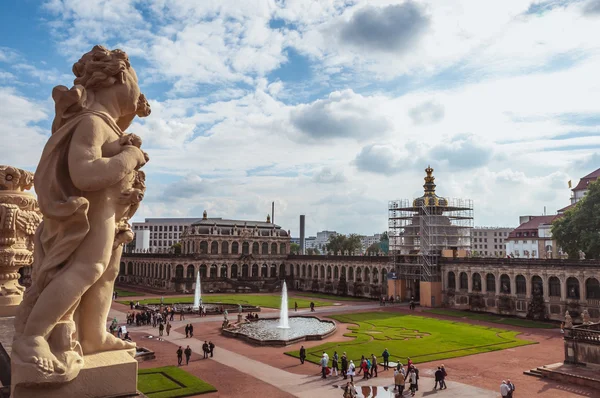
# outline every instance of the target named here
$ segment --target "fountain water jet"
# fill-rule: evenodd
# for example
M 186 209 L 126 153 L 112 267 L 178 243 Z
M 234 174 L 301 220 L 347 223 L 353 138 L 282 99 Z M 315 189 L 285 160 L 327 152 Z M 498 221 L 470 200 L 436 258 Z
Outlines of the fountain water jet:
M 287 286 L 285 281 L 283 281 L 282 292 L 282 299 L 281 304 L 279 324 L 278 328 L 283 329 L 288 329 L 291 327 L 289 326 L 288 307 Z
M 194 310 L 198 310 L 199 309 L 202 302 L 201 297 L 200 274 L 198 270 L 195 289 L 194 302 L 193 308 Z

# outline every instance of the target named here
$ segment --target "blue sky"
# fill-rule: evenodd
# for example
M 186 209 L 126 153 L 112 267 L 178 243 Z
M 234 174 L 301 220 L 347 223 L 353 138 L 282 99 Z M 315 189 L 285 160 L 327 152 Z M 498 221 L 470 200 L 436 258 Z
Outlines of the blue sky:
M 323 229 L 370 234 L 387 229 L 387 200 L 420 196 L 425 166 L 434 166 L 439 195 L 474 199 L 477 226 L 516 226 L 520 214 L 540 214 L 545 206 L 551 213 L 569 203 L 568 183 L 600 167 L 600 94 L 600 0 L 511 0 L 484 2 L 478 0 L 342 1 L 237 1 L 201 2 L 190 0 L 59 0 L 0 3 L 0 72 L 1 162 L 34 170 L 47 137 L 53 113 L 52 87 L 72 84 L 71 65 L 95 44 L 126 50 L 154 111 L 149 118 L 136 122 L 130 129 L 141 136 L 152 161 L 146 166 L 149 181 L 147 195 L 136 217 L 199 216 L 204 209 L 217 218 L 265 219 L 273 200 L 276 204 L 277 223 L 296 234 L 299 214 L 306 214 L 309 234 Z

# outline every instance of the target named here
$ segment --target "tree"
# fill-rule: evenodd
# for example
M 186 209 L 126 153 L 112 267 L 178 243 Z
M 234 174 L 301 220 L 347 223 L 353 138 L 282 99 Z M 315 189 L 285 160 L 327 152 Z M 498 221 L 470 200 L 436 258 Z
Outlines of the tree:
M 388 233 L 389 232 L 385 231 L 381 234 L 380 238 L 380 242 L 389 241 L 389 238 Z
M 174 254 L 181 254 L 182 250 L 182 246 L 181 242 L 178 242 L 174 244 L 170 247 L 173 249 Z
M 310 248 L 306 250 L 306 254 L 309 255 L 318 255 L 322 254 L 320 252 L 317 248 Z
M 362 245 L 361 239 L 359 235 L 355 234 L 349 234 L 351 235 L 347 236 L 345 242 L 344 241 L 343 251 L 346 251 L 351 254 L 361 249 Z
M 335 254 L 344 250 L 343 248 L 346 240 L 346 236 L 341 234 L 336 234 L 338 235 L 331 235 L 326 246 L 326 250 Z
M 380 247 L 382 252 L 386 254 L 388 254 L 389 250 L 389 238 L 388 233 L 389 232 L 385 231 L 381 234 L 380 241 Z
M 570 259 L 578 259 L 580 251 L 584 252 L 587 259 L 591 259 L 600 257 L 600 179 L 589 184 L 587 194 L 572 208 L 566 211 L 564 216 L 554 221 L 552 228 L 552 234 L 563 251 L 567 252 Z
M 290 253 L 293 254 L 299 254 L 300 248 L 300 246 L 299 245 L 295 243 L 291 243 L 290 248 Z
M 379 243 L 374 243 L 369 246 L 366 251 L 368 253 L 378 253 L 383 252 L 382 248 L 381 247 L 381 242 L 377 242 Z

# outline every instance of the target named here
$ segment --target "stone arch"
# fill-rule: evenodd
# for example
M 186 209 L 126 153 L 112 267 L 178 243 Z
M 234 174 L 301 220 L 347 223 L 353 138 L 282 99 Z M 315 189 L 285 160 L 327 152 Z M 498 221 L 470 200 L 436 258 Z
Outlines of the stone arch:
M 242 245 L 242 254 L 250 254 L 250 246 L 249 242 L 243 242 Z
M 341 268 L 341 272 L 340 279 L 346 279 L 347 281 L 347 270 L 346 266 L 342 266 Z
M 231 246 L 231 250 L 232 254 L 240 254 L 239 251 L 239 243 L 237 242 L 233 242 Z
M 387 269 L 385 268 L 384 267 L 381 271 L 382 286 L 383 284 L 384 286 L 387 291 Z
M 372 273 L 372 283 L 374 284 L 378 284 L 379 282 L 379 276 L 378 269 L 374 267 L 373 266 Z
M 506 274 L 502 274 L 500 278 L 500 291 L 501 293 L 510 294 L 511 292 L 511 288 L 510 277 Z
M 351 265 L 348 270 L 348 279 L 349 281 L 353 281 L 355 280 L 354 275 L 354 269 Z
M 280 249 L 279 254 L 287 254 L 287 250 L 286 245 L 285 243 L 281 243 L 280 245 Z
M 313 267 L 309 264 L 307 268 L 308 270 L 307 278 L 308 276 L 308 278 L 312 278 L 313 274 Z
M 261 267 L 261 277 L 266 278 L 268 278 L 268 272 L 269 270 L 267 264 L 263 263 Z
M 579 300 L 580 298 L 580 284 L 578 279 L 574 277 L 569 277 L 566 282 L 567 290 L 567 297 L 570 299 L 575 299 Z
M 224 254 L 229 254 L 229 242 L 227 241 L 223 241 L 221 245 L 221 253 Z
M 279 273 L 280 279 L 284 279 L 286 277 L 287 273 L 286 274 L 285 264 L 281 263 L 279 267 Z
M 261 246 L 261 254 L 264 255 L 268 255 L 269 253 L 269 246 L 267 242 L 263 242 Z
M 295 272 L 296 273 L 292 274 L 297 276 L 300 275 L 300 266 L 301 265 L 297 264 L 295 266 Z
M 196 277 L 195 272 L 194 265 L 190 264 L 189 266 L 188 264 L 186 275 L 187 278 L 192 278 L 192 279 Z
M 364 280 L 365 283 L 369 284 L 371 279 L 370 272 L 370 271 L 369 267 L 365 267 L 363 272 Z
M 271 254 L 277 254 L 277 245 L 276 243 L 272 243 L 271 246 Z
M 449 271 L 447 277 L 447 289 L 450 290 L 456 290 L 456 281 L 455 274 L 453 271 Z
M 598 279 L 592 277 L 587 279 L 585 283 L 586 293 L 586 299 L 600 299 L 600 284 L 598 280 Z
M 324 265 L 321 265 L 320 270 L 320 279 L 325 279 L 325 269 Z
M 336 265 L 333 270 L 333 278 L 334 280 L 338 280 L 339 278 L 339 269 L 337 265 Z
M 496 277 L 492 273 L 488 273 L 486 276 L 486 292 L 491 293 L 495 293 L 496 291 Z
M 277 268 L 275 264 L 272 264 L 270 267 L 270 277 L 272 278 L 276 278 L 277 276 Z
M 480 292 L 482 288 L 482 286 L 481 275 L 478 273 L 476 272 L 472 274 L 472 291 L 476 292 Z
M 238 266 L 237 264 L 232 264 L 231 269 L 231 271 L 230 278 L 235 279 L 236 279 L 239 277 L 239 273 Z
M 461 272 L 459 275 L 459 289 L 464 290 L 468 289 L 468 277 L 466 273 L 467 272 Z
M 213 241 L 211 244 L 211 254 L 218 254 L 219 248 L 219 243 L 217 241 Z
M 539 294 L 543 294 L 543 289 L 544 289 L 542 277 L 535 275 L 531 278 L 531 288 L 532 296 L 537 291 L 535 290 L 539 290 Z
M 181 279 L 184 277 L 184 269 L 183 265 L 179 264 L 175 267 L 175 272 L 176 278 Z
M 121 261 L 120 264 L 119 271 L 119 275 L 125 275 L 126 269 L 126 265 L 124 261 Z
M 249 276 L 249 268 L 248 264 L 243 264 L 242 267 L 242 271 L 241 273 L 242 279 L 247 279 Z
M 327 273 L 326 275 L 327 279 L 332 279 L 332 268 L 329 264 L 327 267 Z
M 216 279 L 218 276 L 218 267 L 216 264 L 212 264 L 210 268 L 210 278 L 212 279 Z
M 521 275 L 517 275 L 516 278 L 516 294 L 519 295 L 526 295 L 526 286 L 527 282 L 525 276 Z
M 359 281 L 358 280 L 362 281 L 362 271 L 361 267 L 357 267 L 356 269 L 355 276 L 355 281 Z
M 304 279 L 306 276 L 306 264 L 303 264 L 302 267 L 302 271 L 301 275 Z
M 221 267 L 220 277 L 222 278 L 226 278 L 228 277 L 227 273 L 228 269 L 227 264 L 222 264 Z
M 199 270 L 201 278 L 202 279 L 206 279 L 207 277 L 207 268 L 206 264 L 201 264 Z
M 260 246 L 258 242 L 254 242 L 252 246 L 252 254 L 256 255 L 260 254 Z
M 558 277 L 554 276 L 551 276 L 548 280 L 548 292 L 549 296 L 554 297 L 561 297 L 561 283 Z
M 201 241 L 200 244 L 200 248 L 199 252 L 202 254 L 208 254 L 208 242 L 206 241 Z

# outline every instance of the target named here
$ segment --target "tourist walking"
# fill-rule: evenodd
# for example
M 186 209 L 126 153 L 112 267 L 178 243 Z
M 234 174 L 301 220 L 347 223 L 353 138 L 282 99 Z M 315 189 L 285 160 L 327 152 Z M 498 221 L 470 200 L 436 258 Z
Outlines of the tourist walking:
M 177 353 L 178 366 L 181 366 L 182 363 L 183 351 L 181 346 L 179 346 L 179 347 L 176 353 Z
M 324 353 L 320 361 L 321 368 L 322 374 L 321 378 L 324 379 L 326 379 L 327 370 L 328 364 L 328 360 Z
M 311 312 L 315 312 L 315 306 L 314 302 L 311 302 L 310 304 L 310 308 Z
M 347 379 L 348 366 L 348 362 L 346 353 L 344 352 L 341 358 L 341 369 L 342 375 L 344 379 Z
M 302 345 L 299 352 L 299 357 L 302 365 L 303 364 L 304 364 L 306 356 L 306 350 L 303 345 Z
M 193 336 L 193 326 L 190 322 L 189 326 L 189 330 L 190 338 L 194 337 Z
M 443 374 L 441 370 L 441 366 L 439 367 L 438 367 L 434 374 L 435 378 L 434 390 L 436 390 L 439 384 L 441 390 L 442 388 L 442 380 Z
M 509 398 L 510 388 L 508 385 L 505 380 L 503 380 L 500 386 L 500 393 L 503 398 Z
M 180 317 L 179 319 L 180 321 L 185 320 L 185 317 L 183 308 L 181 308 L 180 311 Z
M 510 381 L 512 380 L 508 379 L 506 384 L 507 384 L 509 388 L 509 392 L 508 397 L 511 398 L 513 397 L 513 394 L 515 390 L 515 385 Z
M 403 372 L 398 369 L 397 368 L 394 372 L 394 381 L 395 387 L 398 391 L 400 396 L 402 396 L 405 388 L 405 377 L 403 373 Z
M 384 371 L 389 369 L 389 359 L 390 355 L 388 350 L 389 349 L 385 348 L 382 354 Z
M 351 359 L 348 368 L 347 375 L 350 376 L 351 383 L 353 383 L 353 377 L 355 376 L 356 370 L 355 365 Z
M 343 398 L 353 398 L 357 397 L 357 393 L 354 385 L 352 382 L 348 382 L 344 388 L 344 393 Z
M 416 376 L 416 383 L 415 388 L 417 392 L 419 388 L 418 384 L 419 380 L 419 372 L 418 367 L 417 369 L 415 365 L 411 365 L 411 368 L 414 372 Z
M 167 336 L 171 335 L 170 334 L 170 332 L 172 325 L 168 322 L 167 322 L 166 327 Z
M 363 379 L 367 379 L 368 381 L 369 375 L 369 363 L 368 359 L 363 359 L 361 363 L 361 370 L 363 373 Z
M 414 368 L 411 368 L 408 375 L 409 379 L 410 386 L 411 396 L 414 396 L 417 390 L 417 376 Z
M 339 376 L 338 375 L 339 366 L 338 365 L 339 357 L 336 350 L 334 353 L 332 361 L 332 376 L 335 372 L 335 376 Z
M 185 327 L 185 337 L 188 338 L 189 336 L 189 325 L 188 323 Z
M 209 348 L 207 341 L 205 341 L 203 345 L 202 345 L 204 357 L 203 357 L 204 359 L 208 358 Z
M 213 355 L 214 349 L 215 348 L 215 344 L 211 341 L 209 341 L 209 346 L 210 356 L 212 359 Z
M 447 388 L 445 380 L 446 376 L 447 378 L 447 373 L 445 369 L 444 364 L 442 364 L 441 367 L 441 372 L 442 372 L 440 385 L 440 389 L 445 389 Z
M 378 368 L 377 359 L 375 355 L 373 353 L 371 356 L 371 377 L 377 377 L 378 375 Z
M 164 326 L 163 322 L 162 324 L 161 322 L 159 325 L 159 336 L 163 336 Z
M 295 302 L 294 310 L 296 313 L 298 309 L 298 305 L 297 302 Z
M 192 353 L 192 351 L 189 345 L 188 345 L 184 351 L 186 359 L 186 365 L 190 364 L 189 363 L 190 358 Z

